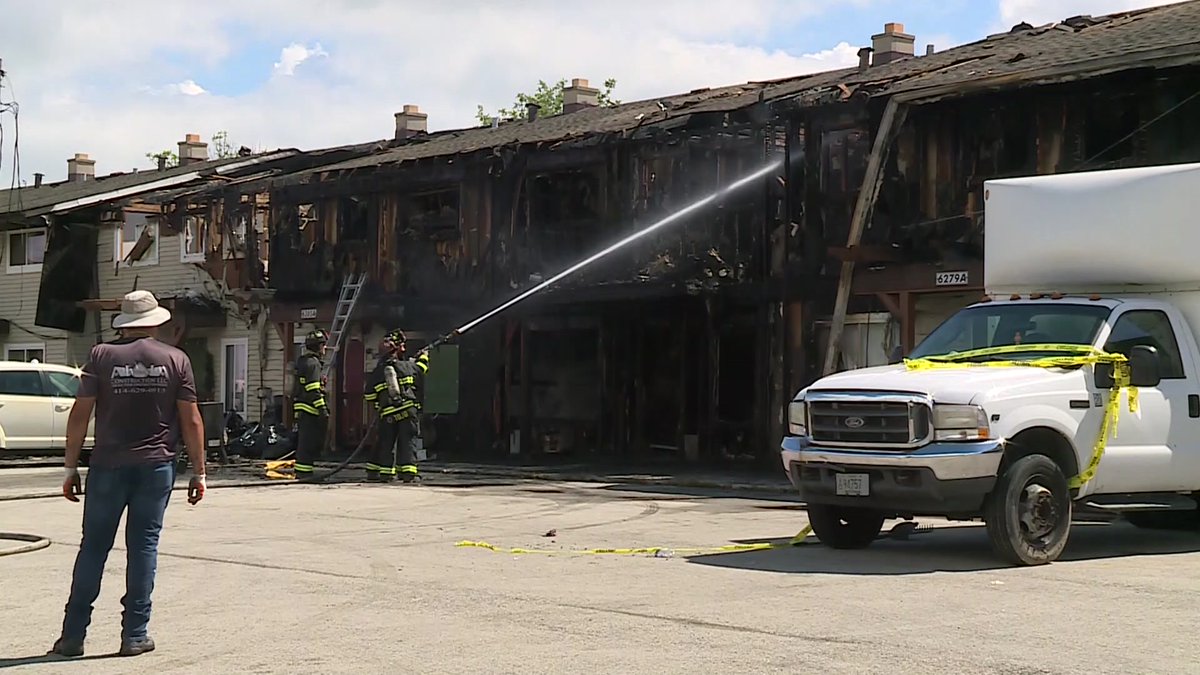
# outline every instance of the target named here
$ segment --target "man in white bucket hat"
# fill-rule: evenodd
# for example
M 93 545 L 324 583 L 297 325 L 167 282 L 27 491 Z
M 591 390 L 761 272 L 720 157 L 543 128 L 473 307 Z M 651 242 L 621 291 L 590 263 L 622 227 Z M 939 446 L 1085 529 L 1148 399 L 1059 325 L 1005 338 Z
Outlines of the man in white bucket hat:
M 189 484 L 189 503 L 197 504 L 205 493 L 205 463 L 202 426 L 191 363 L 185 352 L 157 340 L 158 329 L 172 317 L 149 291 L 134 291 L 126 295 L 112 325 L 121 335 L 116 341 L 95 345 L 82 371 L 79 389 L 68 419 L 63 496 L 74 503 L 84 494 L 83 535 L 76 561 L 61 635 L 51 652 L 65 656 L 82 656 L 84 641 L 106 561 L 123 513 L 128 512 L 126 520 L 127 569 L 120 655 L 135 656 L 155 649 L 147 631 L 157 562 L 157 548 L 164 515 L 175 480 L 175 448 L 181 434 L 195 472 Z M 95 442 L 86 479 L 86 490 L 81 489 L 78 464 L 90 417 L 95 412 L 94 436 Z

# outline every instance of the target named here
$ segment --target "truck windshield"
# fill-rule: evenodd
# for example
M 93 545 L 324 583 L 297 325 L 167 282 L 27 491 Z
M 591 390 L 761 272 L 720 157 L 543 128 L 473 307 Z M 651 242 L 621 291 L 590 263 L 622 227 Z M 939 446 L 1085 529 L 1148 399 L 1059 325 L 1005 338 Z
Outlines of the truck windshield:
M 923 358 L 987 348 L 1023 344 L 1065 344 L 1091 346 L 1111 310 L 1101 305 L 1084 305 L 1055 302 L 1051 303 L 990 304 L 967 308 L 958 312 L 932 332 L 911 354 L 909 358 Z M 1028 352 L 999 358 L 1033 358 L 1047 354 Z

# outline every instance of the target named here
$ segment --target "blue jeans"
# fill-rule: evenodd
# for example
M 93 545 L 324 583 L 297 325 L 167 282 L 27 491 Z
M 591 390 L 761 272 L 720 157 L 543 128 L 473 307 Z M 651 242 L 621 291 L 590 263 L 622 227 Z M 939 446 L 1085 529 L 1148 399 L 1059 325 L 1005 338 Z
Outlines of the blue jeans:
M 93 467 L 87 471 L 84 495 L 83 536 L 75 563 L 69 599 L 66 606 L 62 637 L 74 640 L 83 640 L 90 622 L 94 603 L 99 594 L 104 567 L 113 545 L 122 514 L 128 509 L 126 525 L 127 566 L 125 595 L 122 599 L 122 640 L 146 637 L 151 609 L 151 597 L 156 571 L 158 542 L 164 515 L 175 480 L 175 463 L 168 463 L 110 468 Z

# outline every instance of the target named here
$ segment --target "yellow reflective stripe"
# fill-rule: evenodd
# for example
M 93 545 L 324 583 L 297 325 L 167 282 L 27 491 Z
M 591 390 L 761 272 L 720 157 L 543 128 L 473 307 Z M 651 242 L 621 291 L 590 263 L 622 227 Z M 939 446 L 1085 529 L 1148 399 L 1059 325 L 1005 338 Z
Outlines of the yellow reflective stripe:
M 304 386 L 304 391 L 319 391 L 321 387 L 321 382 L 312 382 Z
M 378 472 L 383 475 L 396 475 L 396 471 L 395 467 L 381 467 Z
M 295 402 L 293 406 L 294 411 L 299 412 L 303 412 L 314 415 L 318 415 L 321 413 L 316 408 L 305 403 Z
M 294 466 L 294 470 L 298 473 L 310 473 L 314 471 L 314 467 L 311 465 L 296 463 Z
M 403 385 L 407 384 L 410 385 L 415 384 L 415 379 L 412 375 L 407 377 L 398 379 L 398 384 Z
M 421 369 L 422 373 L 426 373 L 429 369 L 429 364 L 425 361 L 417 361 L 416 366 Z
M 415 359 L 419 363 L 424 362 L 428 362 L 430 358 L 429 352 L 423 352 Z
M 300 384 L 304 384 L 307 382 L 306 378 L 301 376 L 301 377 L 298 378 Z
M 418 467 L 415 465 L 403 465 L 399 467 L 400 473 L 409 474 L 418 474 Z
M 322 407 L 326 407 L 326 400 L 322 397 L 313 401 L 312 405 L 319 408 Z
M 370 401 L 374 401 L 378 399 L 378 394 L 373 392 L 372 393 L 368 393 L 364 395 L 364 399 Z
M 366 470 L 368 471 L 379 472 L 382 467 L 374 463 L 366 463 Z
M 380 383 L 375 386 L 374 390 L 377 392 L 381 392 L 387 389 L 387 385 L 388 386 L 386 382 L 382 383 Z

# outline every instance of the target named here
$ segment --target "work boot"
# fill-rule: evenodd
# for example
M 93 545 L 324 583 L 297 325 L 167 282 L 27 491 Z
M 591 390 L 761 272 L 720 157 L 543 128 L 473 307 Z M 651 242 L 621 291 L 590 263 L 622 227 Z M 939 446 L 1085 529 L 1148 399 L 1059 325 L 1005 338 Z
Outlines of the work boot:
M 64 637 L 60 637 L 54 644 L 51 651 L 48 653 L 66 657 L 78 657 L 84 655 L 84 649 L 83 640 L 70 640 Z
M 303 483 L 310 483 L 316 480 L 315 472 L 296 472 L 296 481 Z
M 132 638 L 127 640 L 123 640 L 119 652 L 120 656 L 135 656 L 155 650 L 155 642 L 148 636 L 137 638 Z
M 420 485 L 422 482 L 422 477 L 418 474 L 412 474 L 406 473 L 401 476 L 400 483 L 406 485 Z

